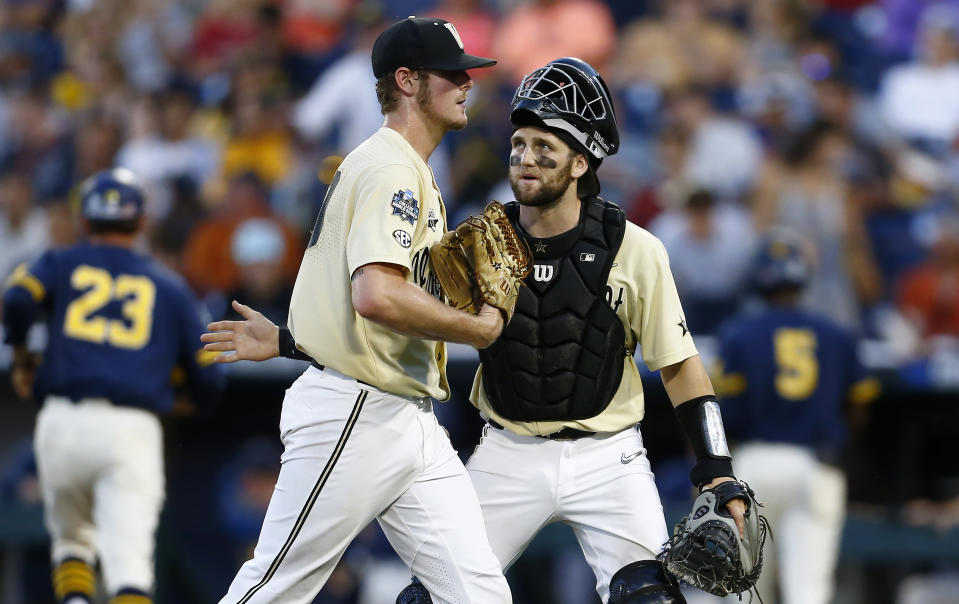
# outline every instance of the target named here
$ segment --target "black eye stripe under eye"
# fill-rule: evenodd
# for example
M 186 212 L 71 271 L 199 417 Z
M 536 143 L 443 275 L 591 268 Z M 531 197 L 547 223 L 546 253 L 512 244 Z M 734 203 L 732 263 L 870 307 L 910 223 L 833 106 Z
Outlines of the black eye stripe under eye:
M 537 155 L 535 162 L 538 166 L 546 168 L 555 168 L 559 165 L 555 160 L 541 155 Z

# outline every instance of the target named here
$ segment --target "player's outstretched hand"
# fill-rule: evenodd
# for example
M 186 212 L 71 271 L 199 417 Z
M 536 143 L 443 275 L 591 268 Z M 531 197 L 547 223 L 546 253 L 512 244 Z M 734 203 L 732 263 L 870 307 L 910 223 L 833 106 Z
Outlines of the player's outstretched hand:
M 263 361 L 279 355 L 278 327 L 259 312 L 234 300 L 231 306 L 246 320 L 240 321 L 218 321 L 207 324 L 208 333 L 201 334 L 201 341 L 205 343 L 204 350 L 222 353 L 215 358 L 216 363 L 230 363 L 241 360 Z

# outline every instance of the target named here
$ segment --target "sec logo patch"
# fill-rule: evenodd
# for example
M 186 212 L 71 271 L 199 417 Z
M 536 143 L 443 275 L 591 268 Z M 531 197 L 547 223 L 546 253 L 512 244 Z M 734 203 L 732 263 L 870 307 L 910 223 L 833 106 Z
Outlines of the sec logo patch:
M 411 237 L 405 230 L 398 229 L 393 232 L 393 236 L 396 241 L 404 248 L 409 248 L 411 245 Z

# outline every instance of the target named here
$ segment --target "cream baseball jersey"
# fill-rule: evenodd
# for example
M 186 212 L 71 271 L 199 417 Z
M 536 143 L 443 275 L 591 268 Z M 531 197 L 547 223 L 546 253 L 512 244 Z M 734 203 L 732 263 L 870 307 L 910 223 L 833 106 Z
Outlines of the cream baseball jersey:
M 670 269 L 666 250 L 657 238 L 637 225 L 627 222 L 625 234 L 610 271 L 606 289 L 606 298 L 625 328 L 627 347 L 631 350 L 640 349 L 643 360 L 649 369 L 655 371 L 698 354 L 692 337 L 687 327 L 680 301 Z M 493 412 L 483 387 L 481 368 L 476 372 L 470 400 L 482 413 L 518 435 L 540 435 L 551 434 L 567 426 L 590 432 L 615 432 L 637 423 L 644 416 L 644 396 L 641 378 L 633 357 L 624 355 L 624 369 L 621 382 L 612 400 L 603 412 L 591 418 L 573 421 L 510 422 Z M 552 278 L 551 271 L 534 271 L 527 279 Z
M 441 300 L 442 292 L 429 263 L 429 248 L 446 230 L 445 207 L 428 165 L 399 133 L 384 126 L 347 156 L 338 169 L 322 203 L 295 284 L 287 323 L 299 347 L 319 363 L 391 393 L 407 396 L 431 396 L 443 401 L 450 395 L 445 372 L 446 358 L 445 343 L 404 336 L 360 316 L 353 308 L 351 296 L 351 277 L 356 269 L 371 263 L 388 263 L 405 268 L 407 280 Z

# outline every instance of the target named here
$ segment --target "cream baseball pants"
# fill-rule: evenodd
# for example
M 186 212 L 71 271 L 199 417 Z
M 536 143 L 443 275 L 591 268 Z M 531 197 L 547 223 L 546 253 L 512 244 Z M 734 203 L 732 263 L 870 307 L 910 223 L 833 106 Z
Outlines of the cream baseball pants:
M 280 420 L 281 439 L 284 445 L 280 473 L 252 559 L 242 565 L 221 604 L 309 603 L 321 589 L 353 538 L 375 518 L 399 556 L 430 591 L 434 602 L 456 604 L 499 604 L 512 602 L 500 565 L 489 547 L 476 494 L 463 465 L 433 413 L 431 399 L 402 397 L 370 387 L 331 369 L 320 370 L 311 365 L 286 392 Z

